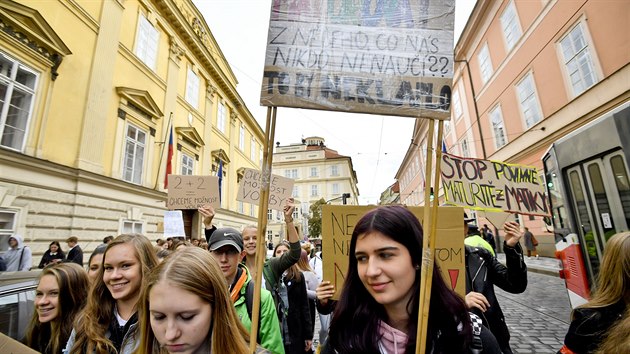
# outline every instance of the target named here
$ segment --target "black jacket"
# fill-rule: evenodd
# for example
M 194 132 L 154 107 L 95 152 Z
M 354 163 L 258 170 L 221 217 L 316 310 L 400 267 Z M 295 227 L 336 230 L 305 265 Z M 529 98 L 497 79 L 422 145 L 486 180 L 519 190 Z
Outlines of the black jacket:
M 81 248 L 77 245 L 68 252 L 66 261 L 69 262 L 73 262 L 78 264 L 83 267 L 83 252 Z
M 491 330 L 504 353 L 512 353 L 509 344 L 510 335 L 505 320 L 494 291 L 494 285 L 510 293 L 522 293 L 527 288 L 527 269 L 523 259 L 523 251 L 519 243 L 514 247 L 509 247 L 504 243 L 507 267 L 502 264 L 485 249 L 478 247 L 465 246 L 466 266 L 466 293 L 473 291 L 483 294 L 491 305 L 485 313 L 475 308 L 469 310 L 482 318 L 483 324 Z
M 59 250 L 57 251 L 55 255 L 51 255 L 49 250 L 47 250 L 42 257 L 42 258 L 39 264 L 38 268 L 42 269 L 46 266 L 50 264 L 55 259 L 60 259 L 62 262 L 65 258 L 65 255 L 63 251 Z

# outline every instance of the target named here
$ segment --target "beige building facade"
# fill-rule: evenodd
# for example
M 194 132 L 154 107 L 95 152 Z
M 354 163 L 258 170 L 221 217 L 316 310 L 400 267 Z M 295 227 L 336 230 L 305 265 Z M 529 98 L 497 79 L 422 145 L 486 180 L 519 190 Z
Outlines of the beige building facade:
M 448 152 L 460 156 L 490 159 L 535 166 L 543 176 L 542 157 L 553 142 L 611 111 L 628 105 L 630 101 L 630 24 L 628 20 L 628 4 L 624 2 L 588 0 L 574 1 L 542 0 L 538 1 L 510 0 L 495 1 L 479 0 L 476 5 L 455 48 L 455 68 L 451 104 L 451 120 L 445 123 L 444 139 Z M 414 133 L 415 145 L 411 146 L 398 174 L 401 185 L 401 200 L 412 191 L 421 190 L 418 199 L 422 202 L 425 190 L 423 178 L 414 179 L 408 184 L 403 183 L 403 177 L 412 174 L 412 163 L 422 147 L 426 146 L 427 122 L 419 122 Z M 539 217 L 519 216 L 519 221 L 530 229 L 540 240 L 543 253 L 552 257 L 554 240 L 551 227 Z M 425 158 L 421 160 L 423 172 Z
M 35 262 L 53 240 L 63 241 L 71 235 L 77 236 L 82 247 L 89 252 L 106 236 L 138 231 L 153 239 L 161 237 L 167 192 L 164 185 L 169 134 L 173 130 L 172 173 L 186 175 L 217 175 L 219 164 L 223 163 L 222 202 L 214 222 L 219 226 L 239 227 L 256 222 L 257 207 L 236 202 L 237 184 L 244 168 L 261 168 L 264 133 L 237 92 L 237 81 L 203 17 L 190 0 L 105 0 L 81 2 L 64 0 L 7 0 L 0 3 L 0 214 L 0 246 L 5 250 L 8 234 L 19 233 L 32 246 Z M 184 219 L 187 236 L 195 238 L 203 237 L 200 218 L 194 210 L 184 210 Z
M 300 237 L 306 235 L 310 239 L 317 238 L 321 235 L 308 235 L 308 220 L 310 216 L 310 206 L 318 200 L 323 199 L 331 204 L 342 204 L 344 200 L 343 194 L 350 194 L 344 199 L 347 205 L 358 205 L 359 191 L 357 185 L 358 181 L 353 166 L 351 157 L 342 155 L 325 145 L 325 139 L 320 137 L 309 137 L 296 144 L 282 145 L 277 143 L 273 157 L 272 173 L 295 180 L 293 195 L 296 205 L 294 216 Z M 267 241 L 275 244 L 279 241 L 287 238 L 283 217 L 280 212 L 270 210 L 268 216 Z

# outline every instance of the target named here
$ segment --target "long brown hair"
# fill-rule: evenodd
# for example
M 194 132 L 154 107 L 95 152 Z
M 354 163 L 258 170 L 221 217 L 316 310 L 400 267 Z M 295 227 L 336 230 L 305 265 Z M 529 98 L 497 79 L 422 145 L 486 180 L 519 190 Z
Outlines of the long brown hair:
M 302 274 L 296 263 L 296 264 L 294 264 L 286 270 L 286 274 L 285 278 L 289 280 L 301 281 L 302 277 Z M 276 257 L 276 252 L 279 247 L 282 246 L 286 247 L 289 251 L 290 253 L 291 248 L 290 244 L 286 242 L 282 241 L 281 240 L 274 248 L 273 252 L 273 256 Z
M 116 303 L 103 280 L 104 267 L 100 267 L 97 278 L 92 287 L 89 294 L 86 308 L 81 319 L 77 323 L 75 343 L 71 349 L 71 354 L 77 354 L 96 351 L 98 353 L 108 353 L 115 352 L 115 348 L 110 339 L 105 336 L 109 326 L 114 317 L 114 308 Z M 141 271 L 142 279 L 145 279 L 150 270 L 156 266 L 158 262 L 155 252 L 151 243 L 146 237 L 140 234 L 124 234 L 117 237 L 108 245 L 103 257 L 105 259 L 109 251 L 116 246 L 129 243 L 135 248 L 135 255 L 141 266 Z
M 49 322 L 45 323 L 39 322 L 39 317 L 36 309 L 34 312 L 25 336 L 25 343 L 30 347 L 44 353 L 57 353 L 61 352 L 69 337 L 72 331 L 73 324 L 77 316 L 84 308 L 89 287 L 89 280 L 86 271 L 79 264 L 68 262 L 70 263 L 60 263 L 44 268 L 39 277 L 40 282 L 43 276 L 50 275 L 56 279 L 59 288 L 58 301 L 58 316 Z
M 212 322 L 209 332 L 206 337 L 206 345 L 211 348 L 210 353 L 227 353 L 244 354 L 248 352 L 249 335 L 238 318 L 229 295 L 225 278 L 217 262 L 210 253 L 197 247 L 188 247 L 171 255 L 150 272 L 146 279 L 139 303 L 139 313 L 140 343 L 136 352 L 140 354 L 157 354 L 168 353 L 165 349 L 161 348 L 151 328 L 149 295 L 153 287 L 161 281 L 168 281 L 169 284 L 199 296 L 205 302 L 210 304 L 212 308 Z

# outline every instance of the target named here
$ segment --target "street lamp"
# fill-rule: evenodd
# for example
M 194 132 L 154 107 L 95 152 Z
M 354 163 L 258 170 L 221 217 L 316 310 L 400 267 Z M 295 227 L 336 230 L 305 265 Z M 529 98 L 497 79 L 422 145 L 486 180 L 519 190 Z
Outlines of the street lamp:
M 331 199 L 326 201 L 326 205 L 327 204 L 331 202 L 339 199 L 343 199 L 343 205 L 346 205 L 347 203 L 347 199 L 351 197 L 350 193 L 343 193 L 341 196 L 337 197 Z

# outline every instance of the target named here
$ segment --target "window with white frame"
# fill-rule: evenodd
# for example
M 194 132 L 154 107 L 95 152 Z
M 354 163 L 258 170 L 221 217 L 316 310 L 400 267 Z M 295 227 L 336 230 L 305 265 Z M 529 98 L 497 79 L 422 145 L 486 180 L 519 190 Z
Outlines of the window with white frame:
M 479 64 L 482 81 L 485 84 L 489 79 L 493 73 L 492 63 L 491 60 L 487 44 L 486 42 L 481 49 L 477 56 Z
M 226 133 L 227 112 L 226 109 L 225 104 L 224 106 L 223 102 L 219 102 L 218 106 L 217 117 L 217 127 L 221 132 Z
M 318 168 L 316 167 L 311 167 L 310 170 L 310 177 L 318 177 Z
M 517 85 L 517 89 L 520 105 L 527 129 L 531 127 L 541 120 L 542 115 L 536 94 L 533 76 L 530 71 Z
M 455 120 L 458 120 L 462 115 L 462 107 L 460 99 L 459 91 L 455 90 L 452 95 L 453 111 Z
M 249 211 L 249 215 L 251 216 L 255 216 L 255 210 L 256 210 L 254 205 L 250 205 Z
M 331 176 L 339 176 L 339 172 L 338 167 L 337 165 L 332 165 L 331 168 Z
M 273 231 L 271 230 L 267 230 L 267 240 L 270 242 L 274 241 L 273 240 Z
M 264 157 L 262 148 L 259 148 L 259 166 L 261 166 L 262 168 L 263 162 L 263 157 Z
M 32 106 L 38 75 L 20 63 L 12 59 L 0 52 L 0 132 L 1 136 L 0 145 L 21 152 L 24 147 L 31 115 Z
M 318 186 L 319 185 L 311 185 L 311 197 L 315 197 L 319 195 Z
M 332 186 L 332 194 L 339 194 L 339 184 L 337 183 L 333 183 Z
M 186 89 L 186 93 L 185 97 L 187 102 L 193 106 L 194 108 L 198 108 L 199 98 L 199 92 L 200 80 L 198 75 L 189 67 L 187 74 Z
M 491 121 L 495 144 L 496 149 L 503 147 L 507 143 L 507 139 L 501 110 L 500 106 L 496 106 L 490 113 Z
M 242 151 L 244 151 L 245 147 L 245 128 L 243 124 L 240 125 L 239 134 L 239 149 Z
M 155 72 L 156 69 L 159 41 L 160 33 L 149 21 L 144 14 L 140 14 L 138 24 L 135 53 L 138 58 L 145 64 Z
M 122 221 L 121 230 L 121 234 L 130 234 L 134 233 L 139 234 L 144 234 L 144 222 L 139 220 L 129 220 L 125 219 L 123 220 Z
M 128 124 L 126 128 L 125 149 L 123 163 L 124 163 L 123 170 L 123 180 L 137 184 L 142 184 L 142 179 L 147 137 L 146 132 L 131 124 Z
M 244 213 L 244 203 L 242 201 L 238 201 L 237 204 L 237 211 L 240 213 Z
M 471 157 L 470 151 L 469 148 L 469 144 L 466 136 L 464 136 L 460 141 L 459 145 L 460 145 L 461 152 L 461 156 L 464 157 Z
M 17 223 L 16 225 L 17 217 L 17 211 L 5 209 L 1 209 L 0 212 L 0 251 L 6 251 L 8 248 L 8 238 L 15 234 L 17 230 Z
M 250 159 L 255 162 L 256 160 L 256 153 L 258 149 L 257 148 L 257 144 L 254 138 L 252 137 L 250 141 Z
M 181 175 L 193 175 L 194 173 L 194 158 L 189 155 L 185 153 L 181 153 Z
M 506 7 L 503 12 L 500 19 L 501 24 L 503 33 L 506 43 L 508 52 L 510 51 L 521 36 L 522 32 L 519 23 L 514 1 L 511 1 Z
M 292 195 L 294 198 L 298 198 L 299 196 L 299 191 L 298 186 L 294 185 L 293 187 L 293 191 Z
M 296 169 L 289 169 L 285 170 L 285 177 L 288 178 L 297 179 L 298 177 L 298 170 Z
M 451 129 L 451 121 L 449 120 L 444 120 L 444 133 L 449 133 Z
M 560 42 L 563 57 L 569 79 L 573 93 L 576 96 L 580 94 L 593 85 L 597 80 L 590 52 L 582 23 L 578 23 Z
M 273 211 L 272 209 L 268 209 L 267 215 L 267 219 L 271 221 L 272 219 L 273 221 Z
M 292 215 L 293 219 L 299 219 L 300 214 L 300 210 L 299 208 L 295 208 Z

